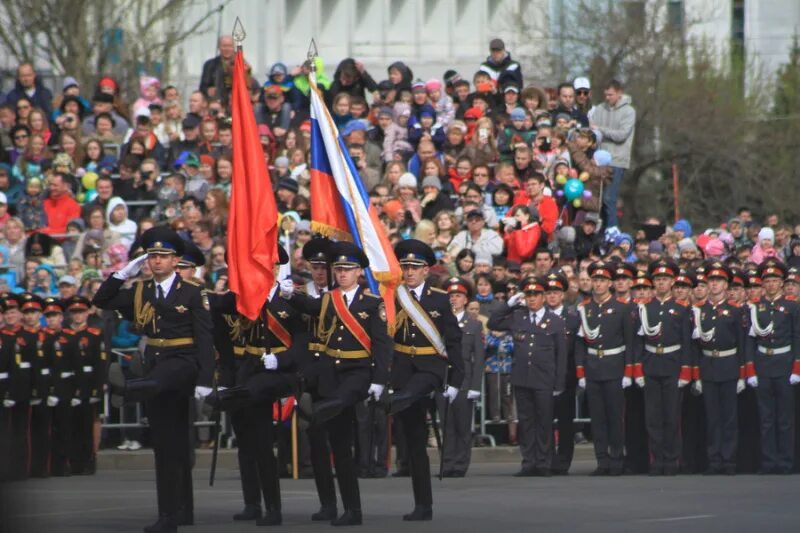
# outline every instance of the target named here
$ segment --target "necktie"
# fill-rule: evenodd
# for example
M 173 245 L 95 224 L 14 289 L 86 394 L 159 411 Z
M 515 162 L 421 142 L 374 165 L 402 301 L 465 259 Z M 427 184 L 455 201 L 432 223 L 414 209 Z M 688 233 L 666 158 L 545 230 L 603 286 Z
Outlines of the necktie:
M 420 297 L 418 292 L 416 291 L 412 291 L 416 300 L 419 301 L 420 301 Z
M 346 306 L 349 307 L 349 303 L 347 294 L 343 294 L 343 299 Z
M 163 289 L 161 285 L 157 285 L 157 299 L 159 300 L 163 300 L 164 298 L 164 294 Z

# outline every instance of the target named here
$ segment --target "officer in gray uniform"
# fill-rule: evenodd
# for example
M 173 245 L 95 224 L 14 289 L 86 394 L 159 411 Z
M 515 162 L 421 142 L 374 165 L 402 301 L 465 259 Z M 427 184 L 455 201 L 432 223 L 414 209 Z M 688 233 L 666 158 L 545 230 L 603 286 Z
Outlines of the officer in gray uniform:
M 445 287 L 449 296 L 451 307 L 461 329 L 462 339 L 461 345 L 464 368 L 464 379 L 458 395 L 451 405 L 446 427 L 443 428 L 445 436 L 443 443 L 444 477 L 464 477 L 470 464 L 472 443 L 472 433 L 475 409 L 474 402 L 480 398 L 485 358 L 485 348 L 481 322 L 466 314 L 466 305 L 473 294 L 469 282 L 458 277 L 449 279 Z M 443 414 L 446 401 L 442 395 L 437 395 L 438 411 Z
M 761 469 L 760 474 L 791 474 L 794 457 L 793 441 L 794 429 L 794 399 L 792 387 L 800 382 L 800 307 L 796 301 L 783 296 L 781 290 L 786 271 L 785 265 L 778 259 L 768 258 L 761 265 L 759 271 L 764 289 L 764 297 L 750 305 L 751 326 L 749 331 L 747 352 L 754 355 L 755 374 L 747 381 L 756 388 L 761 428 Z
M 514 334 L 514 361 L 511 378 L 518 410 L 520 448 L 523 458 L 521 471 L 514 476 L 523 477 L 531 476 L 546 477 L 551 476 L 553 445 L 552 421 L 555 398 L 564 392 L 567 366 L 567 352 L 564 320 L 548 309 L 545 304 L 543 279 L 529 277 L 522 283 L 522 291 L 509 298 L 508 305 L 492 314 L 488 323 L 489 330 L 510 331 Z M 525 305 L 517 308 L 524 298 Z

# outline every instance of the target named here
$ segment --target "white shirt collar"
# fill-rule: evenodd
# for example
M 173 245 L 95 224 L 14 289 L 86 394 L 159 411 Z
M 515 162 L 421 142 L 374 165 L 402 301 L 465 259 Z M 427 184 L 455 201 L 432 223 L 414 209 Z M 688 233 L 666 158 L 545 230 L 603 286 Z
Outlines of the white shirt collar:
M 557 315 L 561 315 L 564 308 L 563 304 L 558 307 L 550 310 L 552 311 L 552 312 Z
M 356 284 L 353 288 L 348 291 L 346 291 L 342 290 L 342 294 L 345 296 L 345 300 L 347 304 L 348 308 L 352 303 L 355 297 L 355 295 L 359 288 L 360 287 Z
M 541 321 L 546 311 L 545 307 L 544 306 L 535 312 L 529 310 L 529 316 L 535 316 L 535 319 L 537 323 Z
M 418 301 L 422 299 L 421 298 L 423 294 L 425 283 L 423 282 L 415 288 L 410 288 L 409 286 L 409 291 L 413 292 L 415 296 Z
M 273 298 L 279 286 L 277 285 L 279 284 L 274 284 L 269 293 L 268 302 L 272 301 Z
M 168 296 L 169 292 L 177 277 L 177 273 L 173 272 L 169 277 L 164 280 L 160 282 L 155 282 L 157 286 L 161 287 L 165 299 Z M 156 287 L 156 296 L 158 296 L 158 291 Z
M 455 316 L 458 322 L 460 322 L 463 320 L 465 313 L 464 309 L 460 312 L 455 314 Z

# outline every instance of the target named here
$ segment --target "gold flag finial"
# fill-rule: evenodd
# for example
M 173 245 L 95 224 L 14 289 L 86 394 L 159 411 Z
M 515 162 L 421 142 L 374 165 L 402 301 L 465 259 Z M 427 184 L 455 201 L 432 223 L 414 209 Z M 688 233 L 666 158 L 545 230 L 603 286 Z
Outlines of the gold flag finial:
M 233 29 L 231 34 L 236 44 L 237 48 L 241 48 L 242 44 L 246 37 L 246 33 L 239 17 L 237 16 L 234 23 Z

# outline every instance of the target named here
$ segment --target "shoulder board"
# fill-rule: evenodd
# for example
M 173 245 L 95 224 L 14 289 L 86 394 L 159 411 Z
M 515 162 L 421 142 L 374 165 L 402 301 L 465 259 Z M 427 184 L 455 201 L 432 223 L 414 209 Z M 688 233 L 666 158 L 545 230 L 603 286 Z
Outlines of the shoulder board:
M 63 328 L 62 331 L 63 333 L 71 335 L 75 333 L 71 328 Z
M 182 281 L 190 285 L 198 287 L 202 287 L 203 285 L 200 281 L 192 278 L 185 278 L 187 279 L 182 279 Z
M 684 307 L 688 307 L 690 306 L 690 302 L 688 300 L 684 300 L 682 299 L 680 300 L 676 300 L 676 303 Z
M 760 300 L 760 298 L 753 298 L 749 300 L 749 302 L 755 304 L 759 302 Z
M 586 304 L 590 303 L 591 299 L 587 297 L 588 298 L 583 299 L 583 301 L 579 304 L 582 305 L 588 305 Z
M 97 328 L 92 327 L 88 327 L 87 330 L 90 333 L 97 336 L 101 335 L 101 330 Z
M 376 295 L 368 292 L 362 292 L 362 295 L 365 296 L 372 298 L 379 299 L 382 297 L 380 295 Z
M 793 295 L 785 295 L 784 298 L 789 301 L 797 301 L 797 297 Z
M 434 292 L 443 294 L 447 294 L 447 291 L 444 290 L 436 287 L 429 287 L 429 291 L 430 290 Z
M 734 307 L 741 307 L 741 304 L 735 300 L 731 299 L 730 299 L 726 302 L 730 305 Z
M 616 299 L 619 303 L 626 304 L 634 302 L 632 300 L 630 301 L 623 299 L 625 298 L 617 297 Z

